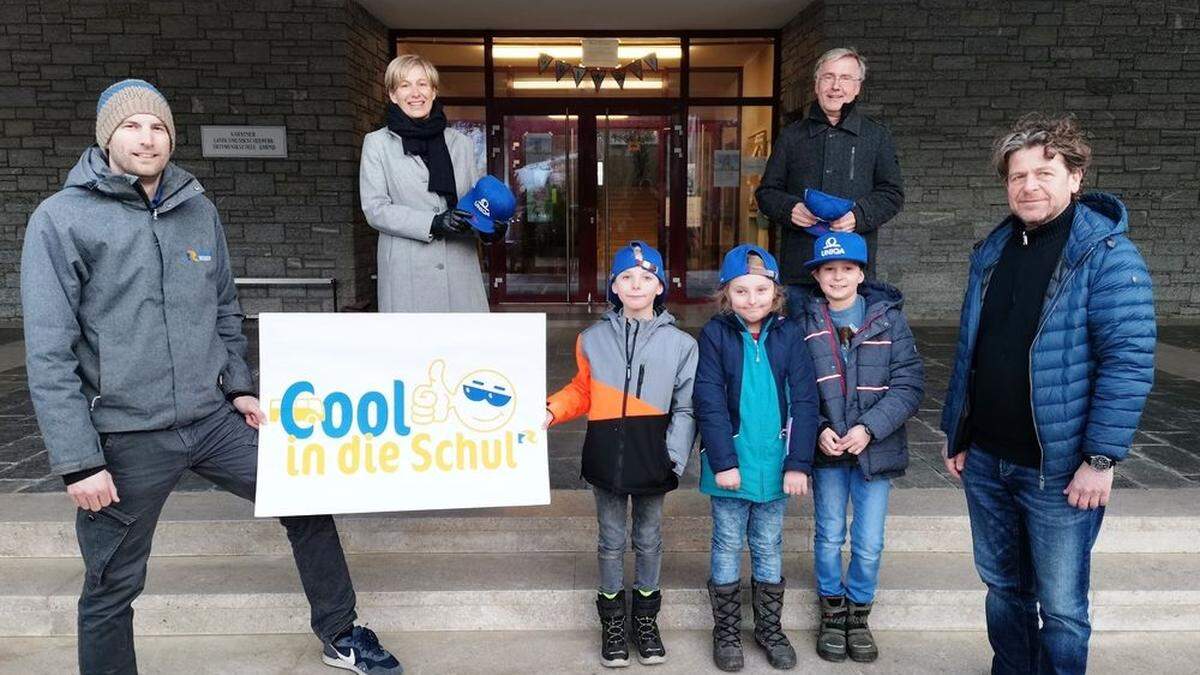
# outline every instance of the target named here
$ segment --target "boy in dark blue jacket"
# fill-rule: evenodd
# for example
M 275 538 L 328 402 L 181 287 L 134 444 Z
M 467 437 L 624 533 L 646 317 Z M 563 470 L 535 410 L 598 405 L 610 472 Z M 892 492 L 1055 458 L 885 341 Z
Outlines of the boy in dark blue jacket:
M 699 338 L 699 362 L 693 396 L 702 442 L 701 491 L 712 497 L 713 530 L 709 592 L 714 615 L 713 654 L 717 667 L 728 672 L 742 669 L 744 661 L 740 639 L 741 592 L 739 563 L 748 538 L 752 565 L 752 590 L 756 643 L 765 649 L 772 667 L 793 668 L 797 658 L 780 624 L 785 584 L 781 569 L 783 520 L 788 495 L 806 495 L 817 428 L 818 401 L 811 360 L 804 347 L 801 326 L 780 314 L 784 300 L 777 262 L 767 251 L 752 245 L 740 245 L 726 254 L 720 273 L 719 314 L 706 324 Z
M 908 461 L 905 421 L 917 412 L 924 388 L 923 367 L 896 288 L 880 282 L 866 282 L 867 246 L 861 235 L 833 231 L 816 239 L 813 258 L 806 265 L 820 285 L 794 312 L 804 323 L 805 342 L 813 360 L 821 401 L 821 419 L 813 480 L 815 515 L 814 557 L 822 620 L 816 648 L 823 660 L 873 662 L 879 653 L 867 623 L 874 597 L 883 547 L 890 479 L 904 474 Z M 848 502 L 854 502 L 850 563 L 843 581 L 841 548 L 845 541 Z

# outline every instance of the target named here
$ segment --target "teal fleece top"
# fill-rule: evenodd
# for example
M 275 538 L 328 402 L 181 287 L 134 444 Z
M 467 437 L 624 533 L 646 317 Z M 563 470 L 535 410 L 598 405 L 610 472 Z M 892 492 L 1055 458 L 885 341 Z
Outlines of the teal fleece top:
M 741 332 L 743 352 L 743 368 L 739 407 L 739 429 L 733 438 L 742 484 L 735 492 L 718 487 L 706 455 L 702 455 L 700 491 L 711 496 L 738 498 L 760 503 L 773 501 L 785 497 L 783 490 L 783 470 L 787 449 L 778 403 L 778 392 L 765 345 L 770 336 L 771 319 L 763 326 L 758 340 L 754 339 L 748 330 Z

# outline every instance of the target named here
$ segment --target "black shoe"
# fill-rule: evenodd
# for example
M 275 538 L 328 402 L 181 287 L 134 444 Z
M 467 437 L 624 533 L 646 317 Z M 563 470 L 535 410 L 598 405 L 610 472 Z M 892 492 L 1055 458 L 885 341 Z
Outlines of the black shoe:
M 714 618 L 713 641 L 713 657 L 715 665 L 721 670 L 728 672 L 740 671 L 744 666 L 744 656 L 741 641 L 740 629 L 741 611 L 741 595 L 740 582 L 717 586 L 711 580 L 707 583 Z
M 754 635 L 756 643 L 766 651 L 769 664 L 776 669 L 790 669 L 795 667 L 797 660 L 795 651 L 782 629 L 781 618 L 786 581 L 782 578 L 777 584 L 762 583 L 752 580 L 752 605 L 755 622 Z
M 845 660 L 847 653 L 847 637 L 846 632 L 848 609 L 845 597 L 841 596 L 834 597 L 820 597 L 821 622 L 816 643 L 816 649 L 819 656 L 826 661 L 840 662 Z
M 872 607 L 872 603 L 862 604 L 850 602 L 847 620 L 847 650 L 850 658 L 856 662 L 868 663 L 876 660 L 878 656 L 878 647 L 868 626 L 868 620 Z
M 666 654 L 656 619 L 661 607 L 662 595 L 660 590 L 656 590 L 649 595 L 645 595 L 640 591 L 635 589 L 631 594 L 632 601 L 633 637 L 637 649 L 639 662 L 644 665 L 658 664 L 666 661 Z
M 601 626 L 601 664 L 606 667 L 624 667 L 629 665 L 629 653 L 626 635 L 626 618 L 624 590 L 620 590 L 614 598 L 610 599 L 603 594 L 597 594 L 596 604 Z

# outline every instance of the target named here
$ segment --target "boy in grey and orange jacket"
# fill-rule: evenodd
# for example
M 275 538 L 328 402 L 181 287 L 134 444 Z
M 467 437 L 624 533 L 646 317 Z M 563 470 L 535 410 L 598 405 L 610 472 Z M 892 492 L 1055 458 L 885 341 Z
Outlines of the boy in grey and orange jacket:
M 691 398 L 697 359 L 697 341 L 674 325 L 674 317 L 663 309 L 667 278 L 660 253 L 644 242 L 633 241 L 614 256 L 608 298 L 614 307 L 599 323 L 583 331 L 575 343 L 578 372 L 571 382 L 547 399 L 547 424 L 558 424 L 587 413 L 588 426 L 583 449 L 582 476 L 593 488 L 597 504 L 600 580 L 597 607 L 602 626 L 601 663 L 612 668 L 630 663 L 625 628 L 624 559 L 628 503 L 633 500 L 633 546 L 636 553 L 635 589 L 632 595 L 635 638 L 639 659 L 644 665 L 666 661 L 656 618 L 662 601 L 659 580 L 662 553 L 661 520 L 664 494 L 676 488 L 690 454 L 696 431 Z

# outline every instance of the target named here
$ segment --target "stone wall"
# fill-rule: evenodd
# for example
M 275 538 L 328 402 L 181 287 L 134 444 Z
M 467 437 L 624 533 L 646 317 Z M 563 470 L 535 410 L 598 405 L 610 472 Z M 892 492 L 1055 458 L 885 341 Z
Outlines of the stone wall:
M 57 189 L 93 137 L 96 96 L 111 82 L 131 76 L 154 82 L 171 103 L 178 135 L 174 160 L 198 176 L 223 217 L 237 277 L 337 277 L 343 306 L 375 289 L 362 281 L 374 265 L 373 240 L 369 257 L 363 258 L 361 213 L 357 195 L 358 151 L 369 116 L 379 120 L 383 98 L 381 80 L 388 53 L 386 28 L 351 0 L 135 1 L 129 0 L 7 1 L 0 5 L 0 188 L 0 319 L 20 316 L 18 257 L 28 215 L 40 201 Z M 286 125 L 289 150 L 287 159 L 206 159 L 201 156 L 200 127 L 206 125 Z M 333 302 L 328 288 L 243 288 L 243 304 L 248 312 L 303 309 L 331 310 Z
M 991 141 L 1025 111 L 1073 112 L 1093 137 L 1095 160 L 1084 187 L 1117 193 L 1129 207 L 1131 235 L 1151 266 L 1160 318 L 1200 317 L 1200 228 L 1195 227 L 1200 185 L 1200 4 L 1197 0 L 1089 0 L 1085 1 L 1007 0 L 987 2 L 936 0 L 820 0 L 785 27 L 783 53 L 806 59 L 816 38 L 819 52 L 837 46 L 854 45 L 868 57 L 870 70 L 861 96 L 867 113 L 889 125 L 895 136 L 907 185 L 907 203 L 900 217 L 881 230 L 880 275 L 903 289 L 911 315 L 928 319 L 953 319 L 958 313 L 971 243 L 984 236 L 1007 212 L 1002 187 L 988 165 Z M 785 115 L 813 100 L 810 68 L 783 67 Z

